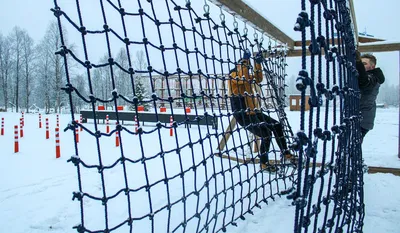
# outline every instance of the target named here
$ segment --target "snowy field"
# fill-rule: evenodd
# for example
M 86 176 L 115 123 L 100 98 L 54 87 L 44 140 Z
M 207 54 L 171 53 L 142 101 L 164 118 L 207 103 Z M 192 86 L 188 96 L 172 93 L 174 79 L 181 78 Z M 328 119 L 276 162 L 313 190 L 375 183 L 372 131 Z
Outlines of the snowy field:
M 79 201 L 71 201 L 72 192 L 77 190 L 77 172 L 73 164 L 65 162 L 75 153 L 72 132 L 63 130 L 70 120 L 70 114 L 60 114 L 60 127 L 61 159 L 55 159 L 55 148 L 54 129 L 56 122 L 56 115 L 42 115 L 43 129 L 38 129 L 38 114 L 25 114 L 24 137 L 20 139 L 20 153 L 14 154 L 14 125 L 19 125 L 20 114 L 12 113 L 0 113 L 0 118 L 5 117 L 5 135 L 0 137 L 1 152 L 0 177 L 0 232 L 17 233 L 61 232 L 77 232 L 71 227 L 81 222 Z M 365 174 L 365 197 L 366 211 L 364 233 L 398 233 L 398 226 L 400 206 L 400 198 L 393 194 L 398 193 L 400 178 L 389 174 Z M 363 145 L 363 151 L 366 165 L 400 168 L 400 162 L 397 156 L 399 117 L 397 108 L 378 109 L 375 129 L 368 134 Z M 262 205 L 262 209 L 254 209 L 255 215 L 246 215 L 246 221 L 238 221 L 238 227 L 228 226 L 227 232 L 281 233 L 293 231 L 294 208 L 286 198 L 278 198 L 276 202 L 270 200 L 268 206 Z M 124 148 L 115 148 L 115 138 L 100 137 L 100 148 L 104 165 L 109 165 L 119 157 L 122 150 L 125 155 L 131 154 L 132 159 L 140 159 L 140 143 L 142 143 L 145 153 L 152 154 L 160 150 L 157 134 L 146 135 L 141 142 L 132 139 L 127 134 L 122 137 Z M 96 141 L 86 133 L 80 133 L 79 154 L 89 164 L 97 162 Z M 80 169 L 83 187 L 89 187 L 88 193 L 99 196 L 102 189 L 97 170 Z M 86 226 L 95 229 L 98 224 L 104 224 L 103 206 L 89 200 L 84 203 L 92 208 L 85 214 Z M 120 174 L 107 170 L 106 182 L 109 193 L 114 193 L 122 188 L 120 183 L 112 182 L 121 178 Z M 117 208 L 110 205 L 110 225 L 121 222 L 127 209 L 126 204 Z M 169 137 L 169 130 L 163 129 L 160 134 L 163 139 L 163 150 L 168 151 L 176 146 L 176 141 Z M 129 177 L 138 177 L 137 181 L 143 182 L 143 167 L 140 163 L 131 165 Z M 182 195 L 181 183 L 172 183 L 170 192 L 172 201 Z M 287 112 L 288 118 L 294 131 L 298 131 L 298 112 Z M 188 172 L 185 185 L 186 192 L 197 188 L 195 180 Z M 192 128 L 190 132 L 191 140 L 195 141 L 206 134 L 204 125 L 201 132 Z M 188 132 L 185 128 L 178 132 L 179 141 L 183 146 L 188 140 Z M 46 140 L 44 120 L 47 116 L 50 122 L 50 139 Z M 204 148 L 206 154 L 216 147 L 217 142 L 210 140 Z M 173 222 L 178 223 L 182 220 L 182 213 L 172 212 Z M 145 213 L 149 210 L 144 198 L 143 206 L 134 210 Z M 201 160 L 195 161 L 182 159 L 183 168 Z M 159 193 L 165 193 L 165 184 L 153 188 Z M 152 172 L 149 183 L 159 179 L 156 172 Z M 152 166 L 161 166 L 159 159 L 154 161 Z M 171 168 L 180 161 L 168 161 Z M 134 125 L 127 125 L 130 131 L 134 129 Z M 168 217 L 161 212 L 159 216 Z M 90 130 L 93 124 L 87 124 Z M 237 178 L 240 174 L 231 174 Z M 156 228 L 165 228 L 165 226 L 156 226 Z M 183 148 L 190 153 L 189 148 Z M 279 220 L 283 224 L 276 224 Z M 117 203 L 122 200 L 115 199 Z M 188 212 L 192 211 L 188 206 Z M 103 124 L 100 129 L 104 130 Z M 220 165 L 225 166 L 227 162 Z

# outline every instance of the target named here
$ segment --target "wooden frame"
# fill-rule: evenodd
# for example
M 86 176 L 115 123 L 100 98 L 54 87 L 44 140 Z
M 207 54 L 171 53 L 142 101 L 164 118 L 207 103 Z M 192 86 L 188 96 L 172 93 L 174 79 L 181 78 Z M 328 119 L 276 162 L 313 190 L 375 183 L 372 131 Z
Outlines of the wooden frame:
M 218 6 L 222 6 L 225 10 L 236 16 L 238 16 L 244 21 L 251 24 L 254 27 L 259 29 L 263 32 L 267 33 L 271 37 L 282 43 L 287 45 L 290 49 L 294 47 L 294 40 L 273 24 L 251 8 L 246 4 L 240 0 L 209 0 Z

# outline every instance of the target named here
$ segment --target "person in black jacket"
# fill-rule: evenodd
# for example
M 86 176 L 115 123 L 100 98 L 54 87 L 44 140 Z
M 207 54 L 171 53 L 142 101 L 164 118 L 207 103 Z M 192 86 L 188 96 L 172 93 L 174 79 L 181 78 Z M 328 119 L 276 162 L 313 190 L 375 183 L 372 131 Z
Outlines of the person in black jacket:
M 368 131 L 373 129 L 376 112 L 376 99 L 379 92 L 380 84 L 384 83 L 385 79 L 384 75 L 381 69 L 376 67 L 377 62 L 376 57 L 371 54 L 364 54 L 360 56 L 359 52 L 357 50 L 356 57 L 356 67 L 359 73 L 358 80 L 359 87 L 361 95 L 360 102 L 360 109 L 362 118 L 361 121 L 361 126 L 362 140 L 368 132 Z

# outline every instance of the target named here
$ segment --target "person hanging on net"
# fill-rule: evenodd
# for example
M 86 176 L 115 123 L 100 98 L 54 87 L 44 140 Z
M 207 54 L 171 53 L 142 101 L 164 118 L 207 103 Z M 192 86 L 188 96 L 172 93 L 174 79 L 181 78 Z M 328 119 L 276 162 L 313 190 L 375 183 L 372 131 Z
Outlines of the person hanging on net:
M 376 101 L 380 86 L 385 80 L 384 74 L 381 69 L 376 67 L 377 62 L 376 57 L 371 54 L 366 54 L 360 55 L 359 51 L 356 51 L 356 67 L 359 74 L 358 78 L 358 82 L 361 95 L 360 102 L 360 110 L 362 118 L 361 121 L 361 127 L 362 141 L 369 130 L 373 129 L 376 112 Z
M 252 87 L 262 82 L 263 78 L 262 68 L 261 64 L 263 60 L 262 53 L 260 52 L 255 56 L 253 74 L 250 74 L 251 66 L 250 58 L 252 53 L 247 49 L 244 53 L 242 58 L 238 62 L 235 68 L 230 71 L 229 82 L 228 80 L 230 101 L 233 114 L 236 120 L 241 126 L 262 139 L 260 149 L 260 166 L 262 170 L 275 171 L 277 168 L 269 163 L 268 155 L 273 134 L 278 145 L 285 159 L 293 160 L 294 158 L 288 149 L 282 125 L 276 120 L 264 113 L 258 108 L 258 102 L 254 94 Z

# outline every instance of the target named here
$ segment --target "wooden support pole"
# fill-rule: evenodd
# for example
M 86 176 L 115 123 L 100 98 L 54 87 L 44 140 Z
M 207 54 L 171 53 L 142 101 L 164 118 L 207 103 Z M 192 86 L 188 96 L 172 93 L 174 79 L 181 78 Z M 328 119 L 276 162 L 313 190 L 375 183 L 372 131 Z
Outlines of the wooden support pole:
M 232 116 L 229 126 L 226 128 L 224 136 L 220 141 L 218 147 L 218 148 L 221 152 L 224 148 L 231 135 L 231 132 L 235 129 L 236 123 L 236 119 L 233 117 Z

